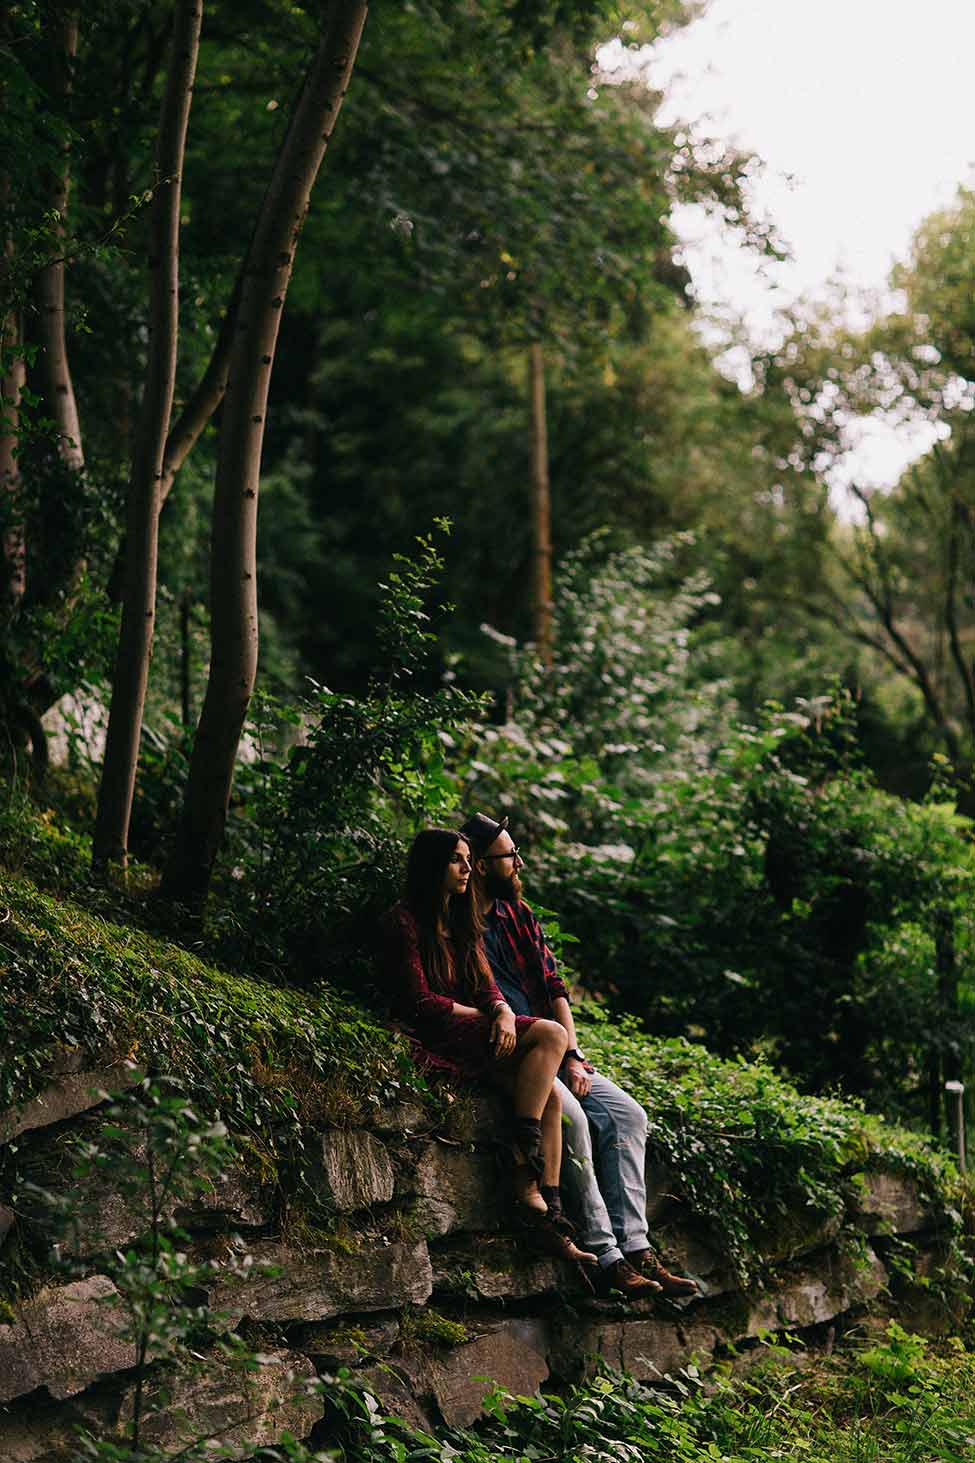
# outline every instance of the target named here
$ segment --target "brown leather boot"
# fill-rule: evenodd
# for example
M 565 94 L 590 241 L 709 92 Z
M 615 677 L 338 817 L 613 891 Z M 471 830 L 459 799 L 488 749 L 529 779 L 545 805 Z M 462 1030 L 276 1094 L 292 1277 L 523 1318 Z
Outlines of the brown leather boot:
M 597 1280 L 600 1295 L 607 1296 L 614 1291 L 619 1292 L 627 1300 L 639 1300 L 648 1298 L 661 1292 L 662 1286 L 656 1281 L 637 1272 L 625 1258 L 599 1269 Z
M 576 1246 L 572 1237 L 572 1227 L 565 1221 L 555 1222 L 550 1218 L 533 1216 L 525 1232 L 528 1243 L 536 1252 L 569 1261 L 593 1265 L 598 1262 L 595 1254 L 581 1250 Z
M 687 1277 L 678 1276 L 666 1270 L 652 1250 L 645 1249 L 628 1253 L 624 1256 L 630 1266 L 642 1276 L 655 1282 L 659 1290 L 671 1298 L 685 1298 L 700 1293 L 697 1282 Z

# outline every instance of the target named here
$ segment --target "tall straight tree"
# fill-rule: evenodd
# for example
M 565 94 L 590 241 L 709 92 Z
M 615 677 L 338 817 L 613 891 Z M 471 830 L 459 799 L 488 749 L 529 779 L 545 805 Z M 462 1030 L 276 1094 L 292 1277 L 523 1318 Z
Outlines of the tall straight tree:
M 152 210 L 150 257 L 150 334 L 147 372 L 140 420 L 134 443 L 127 512 L 126 557 L 122 615 L 93 845 L 93 861 L 98 867 L 112 860 L 125 861 L 155 620 L 159 517 L 164 456 L 174 397 L 179 332 L 179 241 L 182 171 L 203 14 L 202 0 L 177 0 L 171 55 L 159 126 Z
M 65 323 L 65 263 L 61 246 L 65 236 L 65 222 L 70 190 L 70 142 L 65 138 L 59 163 L 50 176 L 49 202 L 54 225 L 56 254 L 38 273 L 35 288 L 39 342 L 42 348 L 38 364 L 45 394 L 57 434 L 59 455 L 68 468 L 80 473 L 84 467 L 80 420 L 67 349 Z M 78 50 L 78 11 L 71 5 L 54 1 L 47 9 L 45 22 L 50 35 L 52 62 L 51 92 L 56 100 L 66 107 L 72 90 L 73 72 Z
M 279 327 L 298 240 L 314 185 L 349 84 L 368 10 L 367 0 L 333 0 L 323 21 L 321 37 L 260 214 L 244 276 L 235 323 L 218 451 L 211 546 L 211 665 L 203 707 L 196 734 L 181 819 L 163 883 L 166 895 L 195 905 L 205 897 L 224 828 L 238 746 L 256 675 L 258 648 L 256 537 L 258 494 L 268 392 Z
M 530 345 L 530 377 L 532 456 L 532 498 L 533 615 L 534 635 L 537 652 L 543 664 L 548 667 L 552 665 L 552 567 L 550 494 L 544 352 L 541 340 L 533 340 Z
M 0 494 L 6 526 L 3 533 L 0 566 L 2 581 L 0 588 L 0 624 L 10 618 L 20 606 L 26 587 L 26 555 L 21 502 L 21 483 L 18 456 L 20 406 L 25 380 L 25 367 L 22 344 L 20 307 L 13 303 L 0 317 Z M 5 240 L 0 266 L 8 261 L 11 247 Z

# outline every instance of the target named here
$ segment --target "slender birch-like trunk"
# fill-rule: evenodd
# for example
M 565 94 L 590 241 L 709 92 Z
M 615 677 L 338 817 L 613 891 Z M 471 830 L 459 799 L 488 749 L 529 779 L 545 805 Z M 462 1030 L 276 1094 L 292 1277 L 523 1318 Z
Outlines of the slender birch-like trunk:
M 163 461 L 173 402 L 178 351 L 179 241 L 182 172 L 203 15 L 202 0 L 177 0 L 171 57 L 160 117 L 152 207 L 150 257 L 150 337 L 146 380 L 140 419 L 134 443 L 127 508 L 126 553 L 122 615 L 93 843 L 93 863 L 98 867 L 112 860 L 125 862 L 154 629 L 157 575 L 158 533 Z
M 552 562 L 550 498 L 544 360 L 542 344 L 533 340 L 530 349 L 531 415 L 532 435 L 532 516 L 533 598 L 534 637 L 538 654 L 546 668 L 551 666 L 553 653 L 551 566 Z
M 0 250 L 0 490 L 6 523 L 0 547 L 0 621 L 5 626 L 16 614 L 26 591 L 26 543 L 21 503 L 21 481 L 18 460 L 21 397 L 26 381 L 21 309 L 10 283 L 15 248 L 12 238 L 5 237 Z M 0 174 L 0 215 L 5 214 L 10 195 L 10 179 Z M 0 13 L 0 38 L 5 38 L 6 16 Z
M 368 0 L 332 0 L 321 39 L 261 209 L 243 279 L 232 344 L 217 461 L 211 553 L 212 652 L 209 679 L 195 740 L 180 826 L 163 882 L 164 894 L 197 905 L 205 898 L 226 818 L 238 746 L 256 675 L 258 648 L 258 623 L 256 581 L 256 531 L 260 465 L 269 385 L 280 320 L 298 240 L 314 185 L 349 83 L 367 13 Z
M 5 366 L 0 383 L 0 494 L 4 500 L 5 527 L 2 540 L 2 589 L 0 593 L 0 621 L 7 623 L 16 613 L 26 592 L 26 544 L 21 503 L 21 481 L 17 455 L 21 397 L 25 383 L 25 365 L 23 353 L 20 311 L 13 305 L 0 322 L 0 356 Z M 4 250 L 5 258 L 9 257 L 9 243 Z
M 60 167 L 51 175 L 49 204 L 55 218 L 55 237 L 56 257 L 39 272 L 35 284 L 35 298 L 38 315 L 38 337 L 41 350 L 37 364 L 41 383 L 57 433 L 59 455 L 67 467 L 79 473 L 84 467 L 81 427 L 68 356 L 65 325 L 65 264 L 62 256 L 70 183 L 69 147 L 65 142 Z M 73 69 L 78 45 L 78 18 L 76 10 L 56 9 L 50 24 L 53 49 L 56 57 L 56 92 L 64 99 L 71 94 Z

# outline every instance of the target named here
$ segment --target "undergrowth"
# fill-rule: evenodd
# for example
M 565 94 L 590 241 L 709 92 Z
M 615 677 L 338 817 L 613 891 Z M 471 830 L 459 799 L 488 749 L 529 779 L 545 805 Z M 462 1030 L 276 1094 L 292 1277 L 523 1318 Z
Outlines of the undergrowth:
M 42 1090 L 58 1060 L 77 1050 L 103 1057 L 109 1052 L 152 1070 L 165 1070 L 185 1084 L 187 1092 L 221 1114 L 233 1131 L 272 1158 L 297 1159 L 299 1178 L 305 1133 L 319 1123 L 368 1115 L 368 1099 L 390 1099 L 405 1087 L 422 1092 L 425 1084 L 408 1062 L 405 1043 L 369 1014 L 326 987 L 312 993 L 291 991 L 216 969 L 179 946 L 132 927 L 112 923 L 77 905 L 42 893 L 27 880 L 0 873 L 0 958 L 5 972 L 0 987 L 0 1112 Z
M 589 1002 L 577 1019 L 580 1041 L 598 1068 L 630 1092 L 648 1111 L 650 1149 L 670 1171 L 672 1187 L 698 1216 L 710 1222 L 744 1285 L 756 1278 L 759 1239 L 776 1220 L 805 1207 L 811 1216 L 838 1214 L 843 1210 L 842 1178 L 880 1161 L 914 1178 L 922 1196 L 956 1223 L 963 1192 L 953 1162 L 922 1137 L 865 1112 L 856 1101 L 802 1095 L 760 1061 L 722 1060 L 687 1039 L 648 1039 L 633 1017 L 614 1015 Z
M 95 1054 L 113 1052 L 146 1069 L 168 1071 L 211 1110 L 217 1109 L 239 1140 L 270 1167 L 288 1163 L 290 1189 L 303 1189 L 307 1134 L 324 1123 L 369 1122 L 370 1103 L 410 1091 L 430 1101 L 428 1086 L 409 1061 L 406 1044 L 370 1013 L 322 982 L 314 992 L 292 990 L 216 969 L 180 946 L 127 924 L 116 924 L 77 904 L 46 895 L 25 878 L 0 873 L 0 1112 L 42 1090 L 56 1061 L 79 1049 Z M 598 1006 L 580 1012 L 581 1039 L 599 1068 L 642 1101 L 648 1113 L 651 1151 L 670 1169 L 672 1188 L 712 1229 L 744 1285 L 759 1277 L 762 1240 L 778 1214 L 840 1212 L 844 1178 L 878 1158 L 911 1174 L 940 1211 L 957 1203 L 957 1175 L 951 1162 L 915 1135 L 885 1124 L 850 1102 L 803 1096 L 762 1064 L 723 1060 L 684 1040 L 648 1038 L 632 1018 L 608 1018 Z
M 610 1371 L 563 1395 L 515 1396 L 496 1390 L 487 1400 L 488 1417 L 474 1428 L 430 1435 L 384 1413 L 374 1397 L 358 1389 L 347 1372 L 326 1386 L 335 1435 L 346 1463 L 401 1463 L 422 1459 L 440 1463 L 521 1463 L 528 1459 L 564 1463 L 739 1463 L 801 1459 L 808 1463 L 968 1463 L 975 1454 L 975 1356 L 957 1339 L 938 1349 L 893 1323 L 883 1337 L 853 1349 L 818 1358 L 781 1347 L 769 1348 L 746 1368 L 729 1361 L 704 1380 L 694 1365 L 652 1387 Z M 296 1462 L 314 1455 L 289 1449 Z

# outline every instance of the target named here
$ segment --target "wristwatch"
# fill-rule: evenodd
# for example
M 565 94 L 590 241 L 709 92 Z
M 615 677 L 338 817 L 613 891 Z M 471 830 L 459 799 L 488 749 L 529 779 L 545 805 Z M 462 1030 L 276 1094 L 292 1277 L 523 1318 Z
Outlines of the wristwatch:
M 565 1059 L 573 1058 L 586 1065 L 587 1060 L 584 1056 L 577 1048 L 567 1049 L 565 1055 Z

